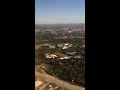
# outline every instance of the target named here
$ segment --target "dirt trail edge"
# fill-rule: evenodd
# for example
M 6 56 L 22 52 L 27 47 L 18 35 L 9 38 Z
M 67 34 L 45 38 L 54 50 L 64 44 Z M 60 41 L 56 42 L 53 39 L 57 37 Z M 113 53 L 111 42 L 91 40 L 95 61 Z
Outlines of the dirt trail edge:
M 57 85 L 60 87 L 61 87 L 71 90 L 86 90 L 84 89 L 86 88 L 75 85 L 71 84 L 62 80 L 60 80 L 56 78 L 45 73 L 40 73 L 35 70 L 35 75 L 39 77 L 44 78 L 45 81 L 56 84 Z

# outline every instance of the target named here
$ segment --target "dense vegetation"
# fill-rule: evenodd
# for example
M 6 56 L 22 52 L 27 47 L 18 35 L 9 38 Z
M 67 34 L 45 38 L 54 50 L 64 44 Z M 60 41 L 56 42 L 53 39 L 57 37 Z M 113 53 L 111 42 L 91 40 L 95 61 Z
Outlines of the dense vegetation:
M 36 58 L 39 58 L 39 60 L 37 60 L 36 64 L 39 64 L 40 62 L 46 65 L 46 68 L 44 69 L 48 74 L 53 75 L 59 78 L 70 82 L 73 83 L 80 85 L 85 86 L 85 61 L 84 48 L 75 49 L 77 50 L 77 55 L 81 55 L 81 58 L 79 59 L 75 58 L 77 59 L 74 58 L 61 60 L 56 58 L 57 59 L 49 59 L 45 58 L 45 54 L 46 52 L 50 52 L 52 53 L 55 51 L 47 48 L 42 48 L 37 50 L 36 51 Z M 69 51 L 65 51 L 59 50 L 65 54 Z
M 74 31 L 71 33 L 66 32 L 65 30 L 55 31 L 55 33 L 50 31 L 41 30 L 41 32 L 37 33 L 35 38 L 36 40 L 36 44 L 51 44 L 55 45 L 56 48 L 55 49 L 51 49 L 47 47 L 42 47 L 35 50 L 35 64 L 38 65 L 42 64 L 46 67 L 44 68 L 43 68 L 47 73 L 63 80 L 67 81 L 71 83 L 80 85 L 81 86 L 85 86 L 85 47 L 81 46 L 84 45 L 85 45 L 85 33 L 83 32 L 78 31 Z M 81 56 L 81 58 L 75 58 L 73 57 L 69 59 L 62 59 L 62 60 L 58 58 L 49 59 L 45 57 L 45 54 L 48 53 L 55 53 L 57 52 L 62 53 L 66 55 L 70 52 L 77 52 L 76 55 L 77 56 Z M 70 43 L 74 46 L 68 49 L 64 50 L 62 48 L 58 48 L 57 44 L 61 44 L 59 43 Z M 43 24 L 42 29 L 52 28 L 50 29 L 55 29 L 59 27 L 65 27 L 63 26 L 59 26 L 59 25 L 55 27 L 50 25 L 46 25 L 48 26 L 46 27 L 45 28 Z M 78 25 L 75 27 L 79 28 Z M 67 38 L 64 37 L 67 36 Z
M 76 84 L 84 86 L 85 84 L 85 63 L 84 58 L 82 59 L 76 59 L 62 60 L 46 60 L 43 62 L 49 65 L 49 69 L 46 69 L 46 72 L 50 74 L 60 78 L 64 80 L 68 81 L 72 83 L 76 83 Z

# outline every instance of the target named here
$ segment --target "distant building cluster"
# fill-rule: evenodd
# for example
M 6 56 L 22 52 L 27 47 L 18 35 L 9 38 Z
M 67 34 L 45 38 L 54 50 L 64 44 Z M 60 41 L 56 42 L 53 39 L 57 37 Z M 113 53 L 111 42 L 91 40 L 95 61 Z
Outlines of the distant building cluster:
M 55 54 L 50 53 L 46 53 L 45 55 L 47 59 L 55 59 L 53 58 L 62 59 L 67 59 L 76 58 L 80 59 L 82 57 L 79 55 L 75 55 L 75 52 L 70 52 L 72 53 L 67 53 L 68 55 L 60 53 L 53 53 Z M 73 56 L 68 56 L 71 55 Z M 61 54 L 62 54 L 62 55 L 61 56 Z

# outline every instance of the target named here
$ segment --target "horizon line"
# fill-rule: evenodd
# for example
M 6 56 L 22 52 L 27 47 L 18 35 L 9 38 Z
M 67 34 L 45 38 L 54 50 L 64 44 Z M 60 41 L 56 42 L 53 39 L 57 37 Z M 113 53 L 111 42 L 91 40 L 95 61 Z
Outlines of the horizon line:
M 85 22 L 81 23 L 35 23 L 35 25 L 38 24 L 85 24 Z

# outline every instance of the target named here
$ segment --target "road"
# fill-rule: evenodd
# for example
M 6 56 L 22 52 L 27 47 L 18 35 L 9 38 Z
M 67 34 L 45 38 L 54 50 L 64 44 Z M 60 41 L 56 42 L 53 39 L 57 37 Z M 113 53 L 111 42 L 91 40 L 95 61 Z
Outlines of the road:
M 35 75 L 38 77 L 42 78 L 46 81 L 50 83 L 52 83 L 60 87 L 62 87 L 69 90 L 86 90 L 84 89 L 86 88 L 82 87 L 75 85 L 69 83 L 62 80 L 60 80 L 52 76 L 51 76 L 44 72 L 40 72 L 42 73 L 36 71 L 36 68 L 35 71 Z

